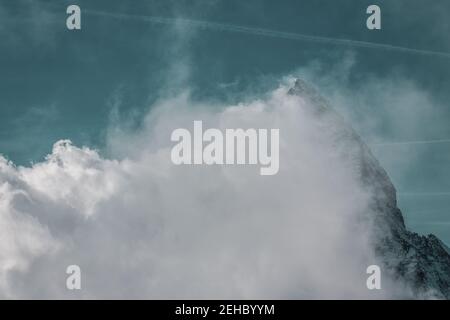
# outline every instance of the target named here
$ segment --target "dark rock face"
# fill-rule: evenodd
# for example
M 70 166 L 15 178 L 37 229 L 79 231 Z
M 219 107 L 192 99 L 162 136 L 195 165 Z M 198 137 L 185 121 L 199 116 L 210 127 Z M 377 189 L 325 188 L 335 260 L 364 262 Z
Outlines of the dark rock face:
M 308 102 L 305 106 L 312 109 L 311 111 L 320 119 L 324 121 L 331 121 L 338 124 L 337 128 L 333 129 L 333 136 L 337 143 L 344 142 L 352 146 L 352 152 L 347 156 L 357 168 L 363 185 L 371 191 L 372 197 L 370 214 L 373 221 L 373 243 L 375 251 L 383 263 L 382 269 L 393 279 L 406 284 L 410 289 L 414 297 L 421 298 L 435 298 L 450 299 L 450 249 L 433 235 L 423 236 L 417 234 L 406 229 L 401 211 L 397 205 L 396 190 L 386 172 L 372 154 L 369 148 L 346 122 L 330 107 L 325 99 L 312 87 L 298 78 L 288 93 L 292 95 L 296 95 Z
M 385 266 L 393 276 L 401 280 L 405 280 L 411 287 L 414 294 L 420 298 L 437 297 L 437 298 L 450 299 L 450 256 L 448 248 L 434 235 L 422 236 L 412 232 L 402 229 L 386 238 L 377 246 L 377 252 L 384 258 Z

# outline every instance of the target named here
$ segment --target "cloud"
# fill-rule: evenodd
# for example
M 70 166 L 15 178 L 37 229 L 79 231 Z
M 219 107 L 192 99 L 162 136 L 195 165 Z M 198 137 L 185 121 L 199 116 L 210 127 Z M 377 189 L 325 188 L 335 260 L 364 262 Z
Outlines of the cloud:
M 326 98 L 332 105 L 371 147 L 374 153 L 393 178 L 400 190 L 408 187 L 417 170 L 425 164 L 432 166 L 436 165 L 436 170 L 444 167 L 435 162 L 430 161 L 430 152 L 440 151 L 442 155 L 449 141 L 447 125 L 441 120 L 448 117 L 448 111 L 446 107 L 433 92 L 411 78 L 404 70 L 396 69 L 383 76 L 377 76 L 373 74 L 362 75 L 358 73 L 359 63 L 357 54 L 351 53 L 341 56 L 339 64 L 329 65 L 316 61 L 301 68 L 292 74 L 302 77 L 315 84 Z M 428 149 L 433 146 L 437 149 Z
M 286 94 L 288 86 L 283 85 L 261 98 L 230 106 L 213 106 L 192 101 L 188 94 L 160 101 L 146 117 L 142 131 L 128 135 L 117 131 L 109 137 L 110 159 L 102 158 L 96 150 L 76 147 L 68 141 L 58 141 L 47 159 L 30 167 L 17 167 L 3 159 L 0 168 L 0 208 L 2 236 L 0 294 L 4 297 L 39 298 L 377 298 L 394 296 L 396 291 L 373 292 L 366 289 L 366 267 L 377 262 L 371 246 L 370 191 L 363 187 L 356 168 L 348 155 L 355 151 L 348 142 L 335 136 L 338 125 L 333 117 L 319 117 L 307 100 Z M 259 176 L 257 167 L 219 166 L 174 166 L 170 160 L 170 132 L 179 127 L 190 128 L 196 119 L 202 119 L 205 126 L 220 128 L 280 128 L 280 171 L 276 176 Z M 66 267 L 71 264 L 80 265 L 82 272 L 82 290 L 74 292 L 65 289 Z
M 340 124 L 332 117 L 319 117 L 307 100 L 285 94 L 290 85 L 289 80 L 277 89 L 257 97 L 243 97 L 241 102 L 234 105 L 195 101 L 184 90 L 190 79 L 189 40 L 195 30 L 186 26 L 343 45 L 352 45 L 447 57 L 446 52 L 417 52 L 413 49 L 386 47 L 382 45 L 324 38 L 194 20 L 152 18 L 152 22 L 169 24 L 167 46 L 161 46 L 171 66 L 162 82 L 169 82 L 168 98 L 162 99 L 153 105 L 138 132 L 129 132 L 119 120 L 109 132 L 107 157 L 87 147 L 78 147 L 65 140 L 58 141 L 46 159 L 29 167 L 17 167 L 2 158 L 0 164 L 0 297 L 18 298 L 378 298 L 411 297 L 402 285 L 384 277 L 382 292 L 366 290 L 367 265 L 379 264 L 371 243 L 373 234 L 371 204 L 374 193 L 363 186 L 354 160 L 357 150 L 351 141 L 336 137 Z M 419 126 L 441 116 L 430 96 L 416 84 L 400 76 L 366 78 L 356 88 L 349 85 L 356 59 L 351 54 L 330 70 L 318 63 L 299 70 L 300 75 L 316 83 L 348 121 L 370 142 L 416 141 Z M 211 166 L 173 166 L 170 161 L 170 132 L 179 127 L 191 128 L 193 121 L 201 119 L 210 128 L 281 128 L 280 172 L 276 176 L 261 177 L 257 167 Z M 407 176 L 414 165 L 420 162 L 420 151 L 415 151 L 406 158 L 396 154 L 379 154 L 397 176 Z M 66 266 L 78 264 L 82 271 L 82 291 L 66 291 Z M 438 138 L 439 128 L 435 126 L 424 132 Z M 113 105 L 125 103 L 119 92 Z M 40 12 L 35 16 L 25 18 L 31 22 L 40 20 Z M 49 16 L 43 16 L 47 22 L 55 21 Z
M 424 79 L 413 77 L 408 70 L 397 67 L 386 73 L 362 73 L 364 59 L 354 52 L 343 55 L 337 54 L 333 56 L 339 63 L 326 63 L 322 58 L 310 63 L 291 73 L 295 76 L 304 78 L 319 88 L 321 93 L 355 130 L 370 147 L 374 155 L 388 173 L 398 191 L 399 207 L 403 212 L 406 223 L 414 231 L 423 235 L 434 234 L 448 244 L 450 240 L 449 233 L 445 228 L 427 228 L 427 221 L 437 218 L 430 214 L 414 214 L 419 211 L 441 211 L 437 219 L 444 220 L 448 217 L 449 198 L 446 194 L 449 190 L 448 149 L 450 133 L 444 119 L 448 119 L 449 111 L 440 95 L 439 90 L 429 86 Z

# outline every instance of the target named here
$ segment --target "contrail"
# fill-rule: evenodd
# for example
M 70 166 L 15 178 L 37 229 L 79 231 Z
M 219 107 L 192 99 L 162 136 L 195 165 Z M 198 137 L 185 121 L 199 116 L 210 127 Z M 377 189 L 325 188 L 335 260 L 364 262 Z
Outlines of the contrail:
M 446 211 L 445 209 L 436 209 L 434 210 L 430 210 L 412 211 L 408 211 L 408 214 L 413 215 L 424 215 L 429 214 L 442 213 Z M 449 212 L 450 214 L 450 210 L 446 210 Z
M 425 222 L 419 222 L 413 223 L 411 222 L 408 224 L 413 225 L 434 225 L 445 226 L 450 225 L 450 222 L 448 221 L 427 221 Z
M 450 196 L 450 192 L 402 192 L 397 194 L 399 195 L 397 196 L 414 197 L 424 197 L 443 196 Z
M 426 144 L 433 144 L 446 143 L 450 143 L 450 139 L 437 139 L 435 140 L 423 140 L 409 141 L 389 142 L 378 143 L 370 144 L 370 146 L 380 147 L 387 146 L 407 145 Z
M 386 44 L 346 39 L 338 38 L 333 38 L 295 33 L 271 30 L 270 29 L 258 28 L 232 24 L 220 23 L 201 20 L 196 20 L 181 18 L 170 18 L 150 16 L 137 15 L 118 13 L 113 13 L 86 9 L 82 11 L 87 14 L 120 19 L 142 21 L 157 24 L 162 24 L 169 25 L 178 24 L 205 29 L 239 33 L 299 41 L 305 41 L 338 45 L 356 47 L 402 52 L 406 53 L 439 57 L 450 58 L 450 53 L 437 51 L 425 50 Z

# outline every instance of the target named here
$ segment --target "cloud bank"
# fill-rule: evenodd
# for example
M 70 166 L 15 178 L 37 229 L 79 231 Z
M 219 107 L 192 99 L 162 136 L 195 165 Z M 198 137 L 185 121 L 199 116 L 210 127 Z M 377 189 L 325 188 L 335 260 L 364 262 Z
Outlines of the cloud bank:
M 369 291 L 366 287 L 366 267 L 377 262 L 371 244 L 370 191 L 363 186 L 352 158 L 356 151 L 349 142 L 336 136 L 337 125 L 332 117 L 318 117 L 311 103 L 301 97 L 286 94 L 290 85 L 282 85 L 265 96 L 238 105 L 206 105 L 193 101 L 187 93 L 158 102 L 145 118 L 142 131 L 127 135 L 119 130 L 111 131 L 109 144 L 110 156 L 108 160 L 87 147 L 80 148 L 65 140 L 55 143 L 52 153 L 44 160 L 29 167 L 17 167 L 3 157 L 0 161 L 0 297 L 7 298 L 388 298 L 399 294 L 387 278 L 381 291 Z M 179 127 L 191 127 L 194 120 L 202 119 L 205 126 L 219 128 L 280 128 L 280 170 L 276 176 L 260 176 L 255 166 L 175 166 L 170 160 L 170 132 Z M 80 265 L 82 272 L 82 290 L 70 291 L 65 288 L 66 267 L 72 264 Z

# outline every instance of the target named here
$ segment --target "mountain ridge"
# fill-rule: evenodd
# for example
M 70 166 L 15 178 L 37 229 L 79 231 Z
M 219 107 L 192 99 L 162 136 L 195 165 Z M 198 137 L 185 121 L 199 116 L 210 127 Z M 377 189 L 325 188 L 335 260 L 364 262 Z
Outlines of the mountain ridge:
M 450 299 L 450 250 L 442 241 L 432 234 L 425 236 L 407 230 L 401 210 L 398 208 L 396 190 L 387 173 L 361 138 L 341 116 L 331 108 L 329 103 L 318 92 L 313 86 L 301 79 L 296 78 L 293 86 L 289 89 L 288 94 L 298 96 L 309 102 L 305 106 L 309 106 L 319 118 L 329 117 L 340 125 L 335 130 L 336 140 L 346 139 L 352 142 L 352 147 L 356 148 L 355 152 L 357 156 L 352 159 L 359 169 L 360 178 L 364 186 L 371 189 L 373 194 L 371 209 L 375 214 L 373 227 L 379 232 L 374 232 L 375 236 L 372 242 L 375 252 L 382 262 L 382 268 L 393 280 L 406 283 L 412 293 L 413 297 L 420 298 L 429 298 Z

